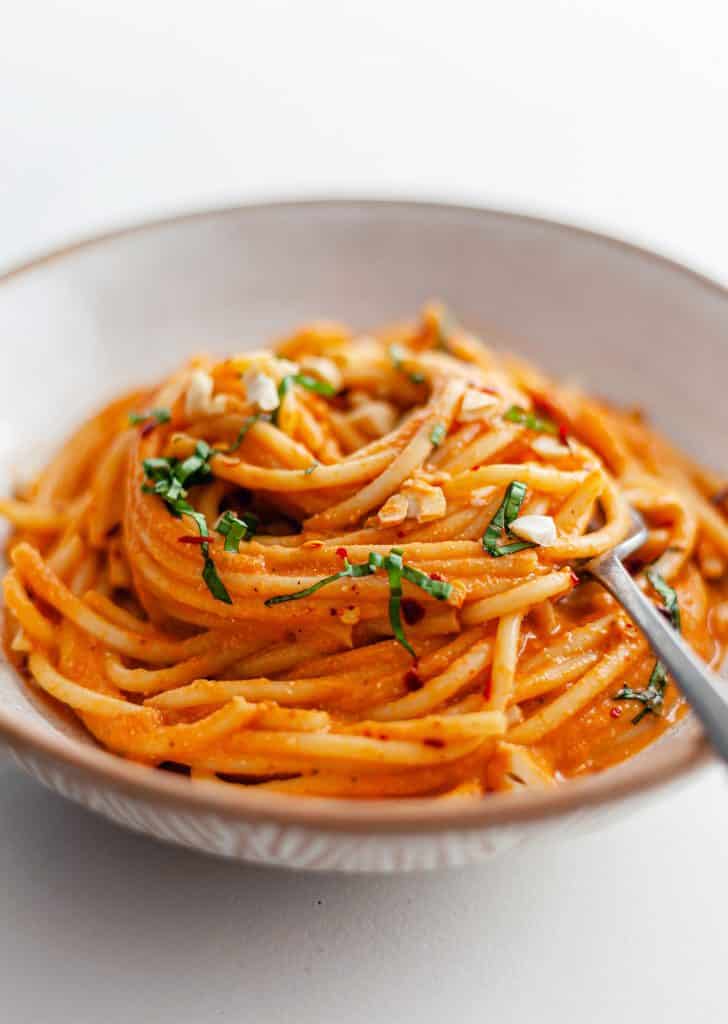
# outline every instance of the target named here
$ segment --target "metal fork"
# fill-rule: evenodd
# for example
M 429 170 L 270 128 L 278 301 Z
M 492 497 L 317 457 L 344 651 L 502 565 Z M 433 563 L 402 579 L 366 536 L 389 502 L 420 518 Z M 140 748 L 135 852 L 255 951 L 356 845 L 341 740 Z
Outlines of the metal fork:
M 622 606 L 635 624 L 644 634 L 652 649 L 688 701 L 701 722 L 713 746 L 723 759 L 728 761 L 728 683 L 722 680 L 697 657 L 675 629 L 669 624 L 635 582 L 623 565 L 623 559 L 638 550 L 646 540 L 647 528 L 641 515 L 632 508 L 633 529 L 622 542 L 609 551 L 580 566 L 580 572 L 588 574 L 601 583 Z

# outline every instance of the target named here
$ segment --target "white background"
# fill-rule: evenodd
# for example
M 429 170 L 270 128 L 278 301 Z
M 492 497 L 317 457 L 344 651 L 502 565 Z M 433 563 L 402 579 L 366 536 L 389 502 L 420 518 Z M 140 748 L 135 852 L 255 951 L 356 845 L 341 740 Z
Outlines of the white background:
M 544 214 L 597 227 L 668 253 L 724 281 L 728 278 L 726 223 L 728 61 L 724 57 L 728 16 L 722 3 L 638 0 L 489 2 L 241 0 L 237 3 L 11 1 L 4 6 L 0 39 L 0 264 L 7 265 L 71 238 L 148 216 L 247 198 L 331 194 L 451 198 Z M 555 850 L 516 854 L 486 867 L 444 875 L 370 879 L 286 875 L 210 861 L 119 832 L 6 769 L 0 772 L 0 991 L 4 1018 L 14 1024 L 237 1021 L 274 1022 L 454 1021 L 651 1022 L 706 1024 L 725 1020 L 728 793 L 721 770 L 659 798 L 637 818 Z

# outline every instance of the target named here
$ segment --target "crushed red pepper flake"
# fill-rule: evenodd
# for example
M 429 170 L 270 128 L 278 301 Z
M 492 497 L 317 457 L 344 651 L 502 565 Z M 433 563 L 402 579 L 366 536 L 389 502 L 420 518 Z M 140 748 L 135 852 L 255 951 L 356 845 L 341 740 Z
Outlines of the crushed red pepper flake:
M 445 740 L 439 738 L 431 737 L 427 737 L 423 739 L 423 744 L 427 746 L 440 749 L 445 747 Z
M 211 542 L 209 537 L 190 535 L 185 535 L 178 538 L 179 543 L 196 545 L 200 545 Z

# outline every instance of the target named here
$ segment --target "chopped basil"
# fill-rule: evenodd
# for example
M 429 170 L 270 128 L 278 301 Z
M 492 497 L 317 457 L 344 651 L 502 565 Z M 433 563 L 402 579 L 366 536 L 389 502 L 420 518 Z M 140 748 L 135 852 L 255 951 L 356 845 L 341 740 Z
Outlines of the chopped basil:
M 300 373 L 296 374 L 290 374 L 283 377 L 278 387 L 278 392 L 279 400 L 282 402 L 286 395 L 292 388 L 294 384 L 302 387 L 310 391 L 329 397 L 335 396 L 336 390 L 330 383 L 323 381 L 306 374 Z
M 311 596 L 329 584 L 346 577 L 365 577 L 373 574 L 379 569 L 383 569 L 387 572 L 390 591 L 389 604 L 389 616 L 395 638 L 414 658 L 415 652 L 406 638 L 401 620 L 402 578 L 407 580 L 438 600 L 447 600 L 452 592 L 452 585 L 446 581 L 434 580 L 422 571 L 404 565 L 401 549 L 393 548 L 388 555 L 383 556 L 375 552 L 370 553 L 367 563 L 353 564 L 344 557 L 344 569 L 337 573 L 322 579 L 302 590 L 269 598 L 264 603 L 269 607 L 278 604 Z
M 298 385 L 308 390 L 330 398 L 336 395 L 336 390 L 330 383 L 319 380 L 307 374 L 298 373 L 285 375 L 278 386 L 279 405 L 273 414 L 273 424 L 278 425 L 279 412 L 285 398 L 294 385 Z
M 519 481 L 512 481 L 507 488 L 502 502 L 487 528 L 481 542 L 485 550 L 494 557 L 499 557 L 526 549 L 534 546 L 531 542 L 519 541 L 508 544 L 501 544 L 501 536 L 504 531 L 509 535 L 509 528 L 518 515 L 527 491 L 526 485 Z
M 642 708 L 632 720 L 632 724 L 638 724 L 648 713 L 659 714 L 664 701 L 664 696 L 668 682 L 667 671 L 659 659 L 655 664 L 646 687 L 642 689 L 634 689 L 628 686 L 623 687 L 613 696 L 612 700 L 631 700 L 643 704 Z M 655 569 L 647 570 L 648 581 L 663 601 L 673 627 L 679 632 L 681 631 L 681 617 L 677 593 Z
M 308 390 L 322 395 L 328 397 L 332 397 L 336 395 L 336 388 L 328 382 L 316 378 L 304 373 L 292 375 L 294 383 Z
M 512 405 L 504 414 L 504 418 L 510 422 L 519 423 L 534 431 L 558 435 L 559 430 L 556 424 L 547 418 L 543 418 L 516 405 Z
M 613 700 L 632 700 L 643 704 L 642 708 L 632 720 L 632 724 L 638 724 L 648 713 L 659 714 L 664 701 L 664 695 L 667 683 L 667 674 L 661 662 L 657 661 L 652 671 L 647 687 L 643 689 L 634 689 L 627 686 L 623 687 L 614 695 Z
M 412 657 L 416 657 L 415 652 L 405 635 L 401 617 L 402 585 L 401 587 L 403 564 L 401 550 L 393 549 L 388 557 L 386 566 L 390 591 L 389 604 L 389 619 L 395 639 L 410 653 Z
M 445 425 L 441 423 L 438 423 L 434 425 L 430 434 L 430 440 L 433 446 L 437 447 L 441 444 L 445 437 L 447 432 Z
M 258 422 L 262 421 L 267 422 L 271 422 L 271 415 L 268 413 L 261 412 L 249 416 L 244 420 L 237 436 L 232 445 L 223 452 L 223 454 L 229 454 L 237 450 L 242 443 L 250 429 Z
M 403 348 L 399 345 L 394 344 L 389 347 L 389 356 L 395 368 L 396 369 L 406 374 L 413 383 L 419 385 L 425 383 L 426 378 L 421 372 L 415 371 L 408 371 L 404 366 L 404 362 L 407 358 L 407 354 Z
M 213 560 L 209 551 L 209 544 L 205 543 L 200 546 L 203 559 L 202 577 L 213 597 L 227 604 L 232 604 L 232 600 L 228 591 L 219 576 Z M 174 514 L 191 518 L 197 526 L 201 537 L 209 538 L 209 531 L 205 516 L 191 507 L 184 499 L 178 499 L 171 508 Z
M 307 476 L 314 472 L 319 466 L 321 464 L 317 461 L 314 461 L 311 465 L 303 470 L 304 476 Z
M 232 604 L 232 600 L 223 582 L 219 576 L 215 564 L 208 552 L 206 555 L 203 550 L 204 563 L 202 573 L 202 577 L 213 597 L 220 601 L 228 604 Z
M 215 452 L 205 441 L 197 441 L 194 453 L 181 462 L 174 458 L 150 458 L 143 461 L 144 476 L 153 484 L 144 483 L 141 488 L 147 493 L 155 494 L 163 500 L 171 514 L 177 517 L 186 516 L 195 522 L 201 537 L 209 539 L 209 531 L 204 514 L 197 511 L 187 502 L 188 488 L 207 481 L 211 475 L 209 460 Z M 214 565 L 207 541 L 200 546 L 203 562 L 202 577 L 213 597 L 231 605 L 232 600 Z
M 163 424 L 171 421 L 171 413 L 169 409 L 160 407 L 149 411 L 139 412 L 129 412 L 128 417 L 129 425 L 138 425 L 152 419 L 156 420 L 157 424 Z
M 452 592 L 452 585 L 446 581 L 440 580 L 435 580 L 422 571 L 406 565 L 402 565 L 402 574 L 405 579 L 417 586 L 429 595 L 439 600 L 446 600 Z
M 240 541 L 248 541 L 254 536 L 258 526 L 258 518 L 252 513 L 246 513 L 239 518 L 230 510 L 226 510 L 218 519 L 214 529 L 225 538 L 224 551 L 238 554 Z
M 646 575 L 651 585 L 663 600 L 665 608 L 670 618 L 671 623 L 676 630 L 681 631 L 681 618 L 677 594 L 675 590 L 668 585 L 660 573 L 653 569 L 649 569 Z
M 344 562 L 344 569 L 335 574 L 323 578 L 307 588 L 293 593 L 280 595 L 268 599 L 263 603 L 269 607 L 278 604 L 311 596 L 325 586 L 342 578 L 368 576 L 374 572 L 374 568 L 368 563 L 357 565 L 351 564 L 345 557 Z
M 277 414 L 288 392 L 292 390 L 294 382 L 294 375 L 286 375 L 281 380 L 278 386 L 279 407 L 274 411 L 274 422 L 277 422 Z

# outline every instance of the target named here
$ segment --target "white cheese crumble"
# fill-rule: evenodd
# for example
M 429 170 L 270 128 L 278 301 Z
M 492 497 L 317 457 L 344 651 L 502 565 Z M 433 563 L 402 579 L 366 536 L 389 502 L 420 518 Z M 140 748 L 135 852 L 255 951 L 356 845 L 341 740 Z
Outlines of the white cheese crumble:
M 508 530 L 516 536 L 540 546 L 547 546 L 553 544 L 557 539 L 556 525 L 553 518 L 549 516 L 532 514 L 519 517 L 512 522 Z
M 200 416 L 212 416 L 224 413 L 226 406 L 226 399 L 224 395 L 213 396 L 214 384 L 212 377 L 204 371 L 199 369 L 192 372 L 185 396 L 185 415 L 188 420 Z
M 540 455 L 548 458 L 563 457 L 571 454 L 569 447 L 552 436 L 546 435 L 540 435 L 531 442 L 531 448 Z
M 499 397 L 468 386 L 463 396 L 457 418 L 461 423 L 479 419 L 488 411 L 496 407 L 500 402 Z
M 447 504 L 444 493 L 439 486 L 434 486 L 422 480 L 410 480 L 403 485 L 401 491 L 391 496 L 378 512 L 378 519 L 381 525 L 396 525 L 407 519 L 413 519 L 421 523 L 429 522 L 446 516 Z
M 245 374 L 243 380 L 248 400 L 264 412 L 270 412 L 278 408 L 279 404 L 278 390 L 275 380 L 267 374 L 260 371 L 250 369 Z

